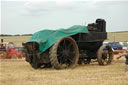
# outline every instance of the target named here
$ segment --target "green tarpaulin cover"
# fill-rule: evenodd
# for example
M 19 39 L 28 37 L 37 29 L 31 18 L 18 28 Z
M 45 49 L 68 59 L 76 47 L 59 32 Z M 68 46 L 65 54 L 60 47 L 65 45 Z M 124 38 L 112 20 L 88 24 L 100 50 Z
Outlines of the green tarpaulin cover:
M 34 33 L 31 38 L 30 38 L 28 42 L 37 42 L 39 44 L 40 52 L 41 53 L 48 49 L 50 47 L 58 40 L 64 37 L 70 36 L 73 35 L 80 33 L 88 33 L 88 30 L 86 26 L 75 25 L 75 26 L 70 27 L 67 29 L 52 30 L 44 30 Z

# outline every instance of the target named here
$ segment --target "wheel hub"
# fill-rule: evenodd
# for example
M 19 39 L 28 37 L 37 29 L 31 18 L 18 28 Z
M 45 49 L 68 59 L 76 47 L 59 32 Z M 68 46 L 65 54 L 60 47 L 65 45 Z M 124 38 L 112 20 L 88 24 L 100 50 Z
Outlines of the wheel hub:
M 68 56 L 69 54 L 69 50 L 63 50 L 63 54 L 64 56 Z

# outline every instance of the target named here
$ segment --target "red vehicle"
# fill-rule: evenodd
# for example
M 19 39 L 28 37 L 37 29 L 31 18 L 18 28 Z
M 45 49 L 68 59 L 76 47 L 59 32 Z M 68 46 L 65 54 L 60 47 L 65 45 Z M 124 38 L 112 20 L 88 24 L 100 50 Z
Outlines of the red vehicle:
M 26 56 L 24 56 L 23 47 L 15 47 L 15 50 L 19 52 L 16 53 L 18 58 L 22 58 Z
M 0 58 L 6 59 L 17 58 L 22 58 L 24 55 L 23 51 L 19 49 L 22 49 L 22 47 L 15 47 L 14 43 L 12 42 L 7 43 L 3 43 L 3 39 L 1 39 L 0 50 Z

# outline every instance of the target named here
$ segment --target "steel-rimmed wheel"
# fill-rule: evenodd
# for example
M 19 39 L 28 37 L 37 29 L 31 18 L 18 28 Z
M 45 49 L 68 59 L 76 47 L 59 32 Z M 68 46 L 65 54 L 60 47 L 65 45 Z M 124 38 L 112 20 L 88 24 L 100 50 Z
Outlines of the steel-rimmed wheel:
M 23 43 L 24 48 L 23 49 L 25 55 L 25 59 L 28 63 L 29 62 L 30 65 L 35 69 L 41 68 L 40 67 L 42 64 L 38 61 L 40 61 L 39 58 L 40 55 L 38 45 L 36 42 L 29 42 L 27 43 Z
M 63 38 L 62 38 L 55 43 L 50 49 L 49 56 L 51 64 L 55 69 L 63 69 L 64 68 L 75 67 L 75 66 L 78 62 L 79 56 L 79 52 L 78 47 L 75 41 L 72 37 L 65 37 Z
M 98 51 L 97 54 L 97 58 L 99 65 L 106 65 L 111 64 L 111 63 L 113 59 L 113 52 L 110 46 L 101 46 Z
M 37 56 L 31 56 L 30 61 L 29 62 L 34 69 L 38 69 L 40 66 L 38 62 Z

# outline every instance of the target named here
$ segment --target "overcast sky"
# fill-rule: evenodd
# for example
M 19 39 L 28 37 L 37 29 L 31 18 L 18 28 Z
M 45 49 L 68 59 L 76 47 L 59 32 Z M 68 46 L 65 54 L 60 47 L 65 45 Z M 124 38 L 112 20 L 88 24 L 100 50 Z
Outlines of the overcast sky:
M 88 0 L 84 1 L 78 0 L 41 0 L 43 1 L 38 0 L 34 1 L 35 0 L 19 0 L 15 1 L 9 0 L 2 0 L 1 3 L 1 10 L 0 8 L 1 14 L 1 22 L 0 24 L 1 28 L 0 33 L 3 34 L 27 34 L 36 32 L 40 30 L 47 29 L 53 29 L 66 28 L 75 25 L 86 25 L 89 23 L 96 22 L 94 21 L 98 18 L 102 18 L 106 20 L 107 24 L 107 30 L 108 32 L 123 31 L 128 31 L 128 0 L 117 0 L 119 1 L 113 0 L 107 0 L 103 1 L 95 0 Z

